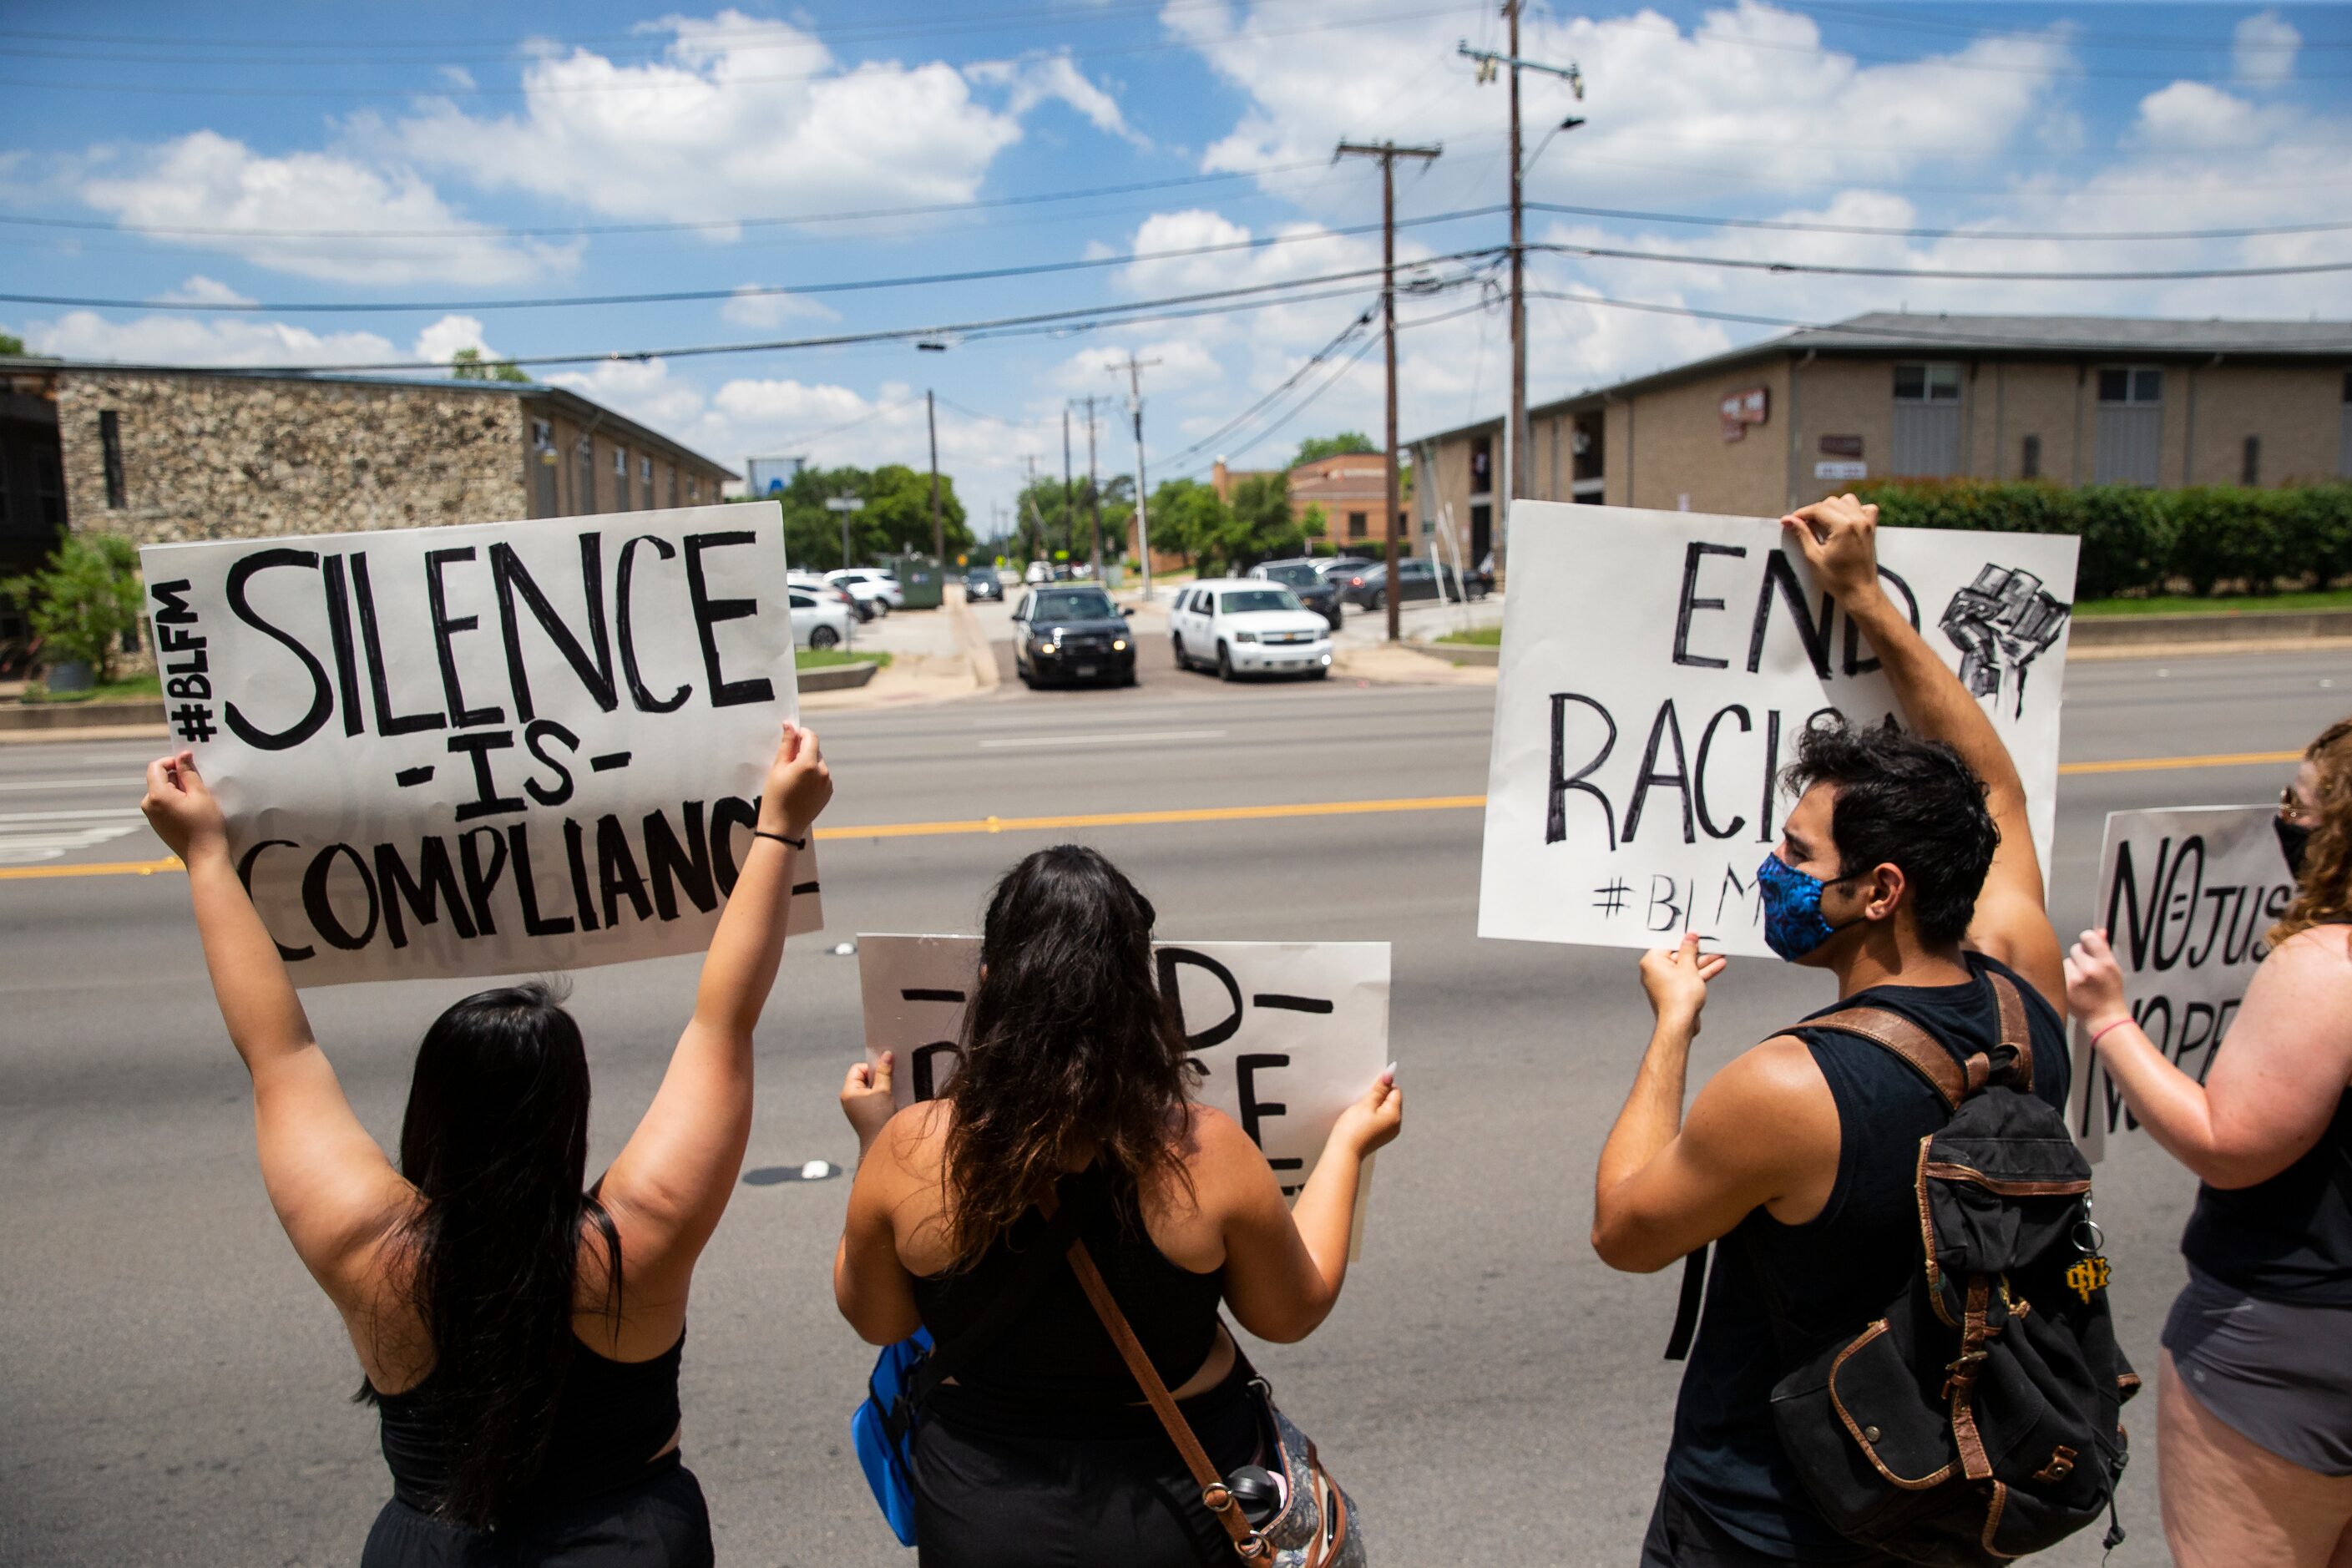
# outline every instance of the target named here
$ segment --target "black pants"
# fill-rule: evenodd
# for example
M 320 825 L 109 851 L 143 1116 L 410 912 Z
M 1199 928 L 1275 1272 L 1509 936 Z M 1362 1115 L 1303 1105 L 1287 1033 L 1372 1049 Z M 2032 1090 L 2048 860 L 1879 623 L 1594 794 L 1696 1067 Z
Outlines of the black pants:
M 1235 1561 L 1229 1537 L 1199 1500 L 1199 1486 L 1149 1409 L 1127 1412 L 1110 1431 L 1098 1426 L 1081 1435 L 1026 1434 L 975 1415 L 955 1388 L 942 1388 L 928 1408 L 915 1440 L 912 1469 L 920 1568 L 1228 1568 Z M 1221 1474 L 1255 1459 L 1259 1440 L 1248 1384 L 1238 1374 L 1181 1405 L 1200 1442 Z
M 1689 1505 L 1668 1485 L 1662 1484 L 1639 1560 L 1639 1568 L 1799 1568 L 1816 1560 L 1788 1557 L 1759 1552 Z M 1879 1553 L 1835 1559 L 1838 1568 L 1904 1568 L 1896 1560 Z
M 386 1503 L 371 1531 L 361 1559 L 362 1568 L 709 1568 L 715 1560 L 710 1524 L 703 1492 L 692 1472 L 673 1460 L 666 1469 L 630 1489 L 489 1531 L 446 1523 L 394 1499 Z

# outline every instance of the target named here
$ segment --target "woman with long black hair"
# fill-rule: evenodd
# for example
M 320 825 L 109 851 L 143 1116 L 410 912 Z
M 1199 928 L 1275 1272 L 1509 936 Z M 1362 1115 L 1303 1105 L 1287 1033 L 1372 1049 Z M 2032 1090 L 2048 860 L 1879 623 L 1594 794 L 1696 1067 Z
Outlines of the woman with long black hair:
M 593 1187 L 584 1181 L 591 1085 L 580 1028 L 542 985 L 520 985 L 467 996 L 434 1022 L 418 1050 L 395 1169 L 351 1110 L 281 961 L 231 861 L 222 811 L 186 751 L 151 763 L 142 811 L 188 870 L 195 920 L 227 1032 L 252 1078 L 260 1168 L 275 1210 L 302 1261 L 340 1311 L 366 1378 L 360 1397 L 376 1405 L 394 1490 L 368 1536 L 363 1568 L 689 1567 L 712 1562 L 709 1521 L 699 1485 L 681 1463 L 677 1382 L 691 1271 L 731 1195 L 749 1139 L 753 1032 L 782 958 L 794 858 L 833 787 L 814 734 L 787 724 L 765 783 L 754 837 L 705 961 L 694 1009 L 654 1100 L 619 1156 Z
M 1253 1334 L 1283 1343 L 1303 1339 L 1328 1315 L 1342 1287 L 1361 1161 L 1401 1131 L 1403 1093 L 1384 1072 L 1342 1116 L 1294 1207 L 1254 1142 L 1228 1117 L 1192 1102 L 1184 1042 L 1153 974 L 1151 904 L 1097 851 L 1066 845 L 1031 854 L 997 884 L 986 915 L 977 989 L 967 1012 L 961 1064 L 939 1098 L 892 1114 L 891 1060 L 852 1068 L 841 1097 L 862 1145 L 834 1276 L 839 1310 L 867 1342 L 892 1344 L 924 1325 L 944 1345 L 972 1331 L 1009 1292 L 1027 1291 L 1015 1317 L 993 1326 L 921 1410 L 911 1472 L 924 1568 L 987 1568 L 1085 1563 L 1139 1568 L 1234 1562 L 1234 1549 L 1068 1265 L 1033 1266 L 1049 1226 L 1041 1203 L 1067 1218 L 1218 1474 L 1262 1460 L 1249 1366 L 1220 1319 L 1221 1303 Z

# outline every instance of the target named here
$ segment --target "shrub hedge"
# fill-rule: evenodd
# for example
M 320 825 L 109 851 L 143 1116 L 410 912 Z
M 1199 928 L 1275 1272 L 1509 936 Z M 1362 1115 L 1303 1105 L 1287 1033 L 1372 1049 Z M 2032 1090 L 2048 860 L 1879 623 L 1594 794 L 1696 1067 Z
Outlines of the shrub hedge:
M 2075 597 L 2084 600 L 2175 591 L 2209 595 L 2226 584 L 2237 592 L 2260 595 L 2292 587 L 2326 586 L 2352 574 L 2352 483 L 2325 483 L 2278 489 L 2216 486 L 2162 490 L 2119 486 L 2069 488 L 2044 483 L 1958 479 L 1890 481 L 1857 487 L 1856 495 L 1881 507 L 1881 521 L 1891 526 L 2072 533 L 2082 539 Z

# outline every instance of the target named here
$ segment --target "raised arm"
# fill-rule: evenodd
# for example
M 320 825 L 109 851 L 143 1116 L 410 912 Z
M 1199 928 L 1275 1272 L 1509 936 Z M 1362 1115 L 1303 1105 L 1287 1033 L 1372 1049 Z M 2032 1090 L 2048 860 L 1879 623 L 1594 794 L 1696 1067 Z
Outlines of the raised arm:
M 705 960 L 695 1006 L 652 1104 L 601 1183 L 598 1193 L 621 1233 L 627 1289 L 653 1302 L 681 1301 L 695 1260 L 719 1220 L 737 1180 L 748 1143 L 752 1107 L 752 1035 L 778 970 L 786 932 L 796 856 L 790 839 L 803 842 L 830 797 L 833 784 L 814 732 L 786 724 L 765 782 L 753 837 Z
M 2042 879 L 2027 812 L 2025 790 L 2013 761 L 1986 712 L 1881 588 L 1875 552 L 1876 508 L 1848 495 L 1826 500 L 1780 520 L 1820 581 L 1861 630 L 1893 685 L 1905 720 L 1916 733 L 1950 744 L 1983 783 L 2000 842 L 1975 907 L 1968 943 L 2015 969 L 2063 1016 L 2066 993 L 2061 946 L 2046 912 Z
M 377 1247 L 408 1211 L 415 1196 L 351 1110 L 333 1069 L 317 1043 L 278 948 L 250 900 L 231 858 L 223 815 L 188 751 L 150 763 L 142 809 L 160 837 L 186 866 L 195 921 L 217 1002 L 233 1044 L 251 1076 L 260 1168 L 274 1210 L 307 1268 L 339 1306 L 356 1308 L 373 1274 Z
M 2291 936 L 2261 964 L 2201 1085 L 2165 1056 L 2132 1018 L 2120 972 L 2104 931 L 2085 931 L 2064 962 L 2074 1009 L 2132 1113 L 2160 1145 L 2203 1181 L 2223 1190 L 2251 1186 L 2278 1174 L 2316 1144 L 2352 1079 L 2352 954 L 2344 927 L 2318 927 Z
M 1305 1187 L 1288 1206 L 1265 1157 L 1239 1126 L 1222 1115 L 1202 1112 L 1194 1119 L 1202 1148 L 1195 1168 L 1197 1184 L 1204 1175 L 1216 1185 L 1202 1201 L 1216 1203 L 1225 1213 L 1225 1295 L 1239 1323 L 1260 1339 L 1290 1343 L 1305 1338 L 1328 1315 L 1343 1286 L 1363 1161 L 1401 1132 L 1404 1094 L 1385 1070 L 1339 1119 Z

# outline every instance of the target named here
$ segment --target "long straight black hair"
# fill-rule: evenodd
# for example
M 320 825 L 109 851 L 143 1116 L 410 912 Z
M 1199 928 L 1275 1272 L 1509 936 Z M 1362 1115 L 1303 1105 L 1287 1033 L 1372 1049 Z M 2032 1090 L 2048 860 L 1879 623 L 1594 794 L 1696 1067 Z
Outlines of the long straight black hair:
M 449 1007 L 429 1028 L 418 1049 L 400 1142 L 400 1168 L 423 1198 L 407 1229 L 413 1254 L 412 1300 L 433 1346 L 434 1367 L 415 1392 L 431 1402 L 436 1425 L 452 1441 L 451 1471 L 439 1514 L 457 1523 L 490 1526 L 537 1477 L 576 1343 L 573 1327 L 583 1223 L 593 1227 L 605 1253 L 607 1306 L 618 1304 L 623 1271 L 617 1233 L 598 1198 L 583 1190 L 591 1086 L 580 1029 L 546 985 L 533 984 L 477 994 Z
M 971 1264 L 1051 1188 L 1067 1152 L 1091 1144 L 1103 1165 L 1129 1190 L 1150 1171 L 1184 1171 L 1171 1140 L 1194 1076 L 1174 1014 L 1157 985 L 1151 943 L 1155 910 L 1144 895 L 1106 858 L 1090 847 L 1065 845 L 1034 852 L 1006 874 L 994 889 L 985 918 L 979 983 L 966 1018 L 961 1064 L 943 1094 L 951 1108 L 945 1163 L 949 1241 L 959 1264 Z

